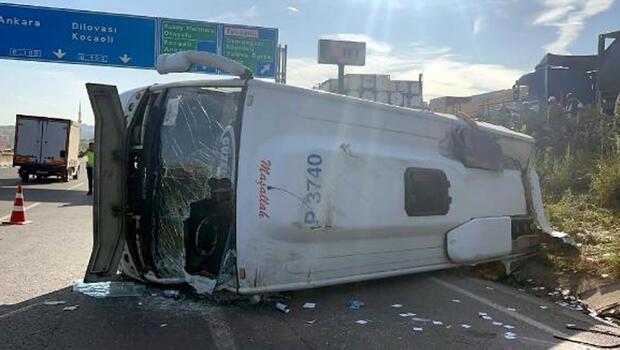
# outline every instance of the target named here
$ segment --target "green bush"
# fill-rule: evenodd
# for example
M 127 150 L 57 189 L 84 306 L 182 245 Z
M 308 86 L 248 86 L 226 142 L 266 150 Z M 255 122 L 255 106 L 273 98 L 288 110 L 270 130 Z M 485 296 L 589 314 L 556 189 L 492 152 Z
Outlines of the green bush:
M 599 205 L 612 209 L 620 209 L 620 155 L 615 156 L 598 161 L 595 171 L 592 177 L 592 183 L 591 185 L 592 191 Z
M 550 153 L 542 152 L 537 156 L 536 169 L 540 176 L 541 186 L 546 199 L 554 202 L 560 200 L 565 193 L 585 193 L 589 192 L 591 179 L 591 174 L 593 170 L 593 161 L 591 156 L 586 154 L 581 153 L 570 156 L 566 156 L 555 159 Z

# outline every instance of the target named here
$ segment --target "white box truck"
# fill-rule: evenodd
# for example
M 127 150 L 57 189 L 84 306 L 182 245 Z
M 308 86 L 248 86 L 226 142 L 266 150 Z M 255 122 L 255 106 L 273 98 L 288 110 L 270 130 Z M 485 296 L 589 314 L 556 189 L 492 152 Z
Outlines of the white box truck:
M 79 158 L 80 128 L 79 124 L 67 119 L 52 118 L 37 116 L 17 115 L 16 120 L 13 166 L 19 166 L 19 177 L 25 182 L 29 180 L 31 176 L 35 176 L 39 179 L 44 179 L 54 175 L 63 181 L 69 181 L 70 178 L 77 179 L 79 171 Z
M 323 286 L 494 261 L 508 262 L 535 252 L 541 231 L 552 233 L 545 216 L 533 159 L 534 139 L 500 126 L 474 122 L 468 118 L 398 107 L 345 96 L 257 80 L 244 67 L 212 54 L 191 52 L 159 57 L 159 72 L 187 71 L 194 65 L 221 63 L 215 67 L 243 77 L 239 79 L 191 81 L 152 85 L 119 95 L 115 86 L 87 84 L 96 122 L 95 139 L 94 245 L 85 279 L 86 283 L 114 278 L 118 271 L 139 280 L 165 284 L 189 283 L 200 293 L 223 289 L 246 295 Z

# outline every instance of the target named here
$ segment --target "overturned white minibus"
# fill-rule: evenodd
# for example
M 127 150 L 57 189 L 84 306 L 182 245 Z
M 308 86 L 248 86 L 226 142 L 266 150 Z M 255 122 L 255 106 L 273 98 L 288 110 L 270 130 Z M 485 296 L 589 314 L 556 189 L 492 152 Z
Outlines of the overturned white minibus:
M 84 281 L 98 281 L 111 278 L 119 272 L 140 280 L 166 284 L 188 283 L 201 293 L 223 289 L 242 294 L 249 294 L 317 287 L 498 260 L 509 261 L 532 252 L 538 243 L 536 230 L 550 231 L 543 210 L 537 176 L 532 166 L 534 142 L 531 137 L 500 127 L 427 111 L 402 108 L 334 94 L 256 80 L 242 66 L 208 54 L 183 53 L 161 58 L 158 68 L 163 72 L 188 70 L 194 64 L 211 64 L 239 75 L 242 79 L 189 81 L 150 86 L 118 95 L 115 86 L 91 84 L 87 86 L 96 121 L 96 153 L 94 211 L 94 247 Z

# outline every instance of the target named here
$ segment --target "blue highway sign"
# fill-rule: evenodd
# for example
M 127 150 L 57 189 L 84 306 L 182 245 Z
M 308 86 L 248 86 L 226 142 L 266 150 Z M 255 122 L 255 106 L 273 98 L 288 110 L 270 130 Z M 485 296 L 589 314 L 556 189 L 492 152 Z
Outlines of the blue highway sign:
M 160 54 L 191 50 L 212 52 L 236 60 L 251 69 L 256 77 L 276 77 L 276 56 L 278 41 L 278 30 L 273 28 L 254 27 L 219 23 L 124 15 L 64 9 L 6 4 L 0 3 L 0 58 L 125 67 L 151 69 L 155 68 L 156 57 Z M 196 67 L 194 71 L 208 73 L 223 73 L 207 67 Z
M 155 40 L 157 23 L 156 19 L 152 18 L 58 9 L 0 4 L 0 56 L 4 58 L 101 65 L 143 68 L 154 68 L 156 54 Z

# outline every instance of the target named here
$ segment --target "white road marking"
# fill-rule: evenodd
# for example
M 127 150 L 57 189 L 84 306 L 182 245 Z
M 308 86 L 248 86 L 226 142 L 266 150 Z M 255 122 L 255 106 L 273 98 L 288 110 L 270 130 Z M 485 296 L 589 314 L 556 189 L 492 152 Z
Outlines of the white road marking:
M 81 186 L 85 183 L 84 182 L 80 182 L 82 183 L 79 183 L 75 185 L 68 188 L 66 189 L 68 190 L 72 190 Z
M 0 319 L 6 318 L 23 312 L 28 310 L 38 305 L 40 305 L 40 303 L 35 303 L 28 305 L 12 311 L 2 314 L 0 314 Z
M 36 207 L 42 204 L 41 202 L 35 202 L 25 207 L 24 210 L 27 211 Z M 72 190 L 81 186 L 85 184 L 86 183 L 82 182 L 65 189 L 68 190 Z M 11 215 L 12 214 L 10 214 L 2 217 L 0 217 L 0 221 L 4 221 L 9 219 Z
M 522 292 L 518 292 L 511 288 L 495 283 L 494 288 L 498 291 L 509 295 L 517 299 L 522 300 L 531 304 L 538 304 L 542 301 L 540 299 L 531 295 Z M 592 320 L 594 319 L 580 313 L 576 313 L 573 311 L 564 308 L 554 309 L 554 312 L 562 314 L 570 318 L 574 319 L 578 319 L 582 322 L 592 325 L 598 324 Z M 489 283 L 489 281 L 482 281 L 476 278 L 470 277 L 465 277 L 466 279 L 479 285 L 485 285 Z M 507 311 L 513 311 L 511 307 Z
M 435 277 L 429 277 L 430 280 L 447 288 L 466 296 L 490 307 L 498 311 L 516 319 L 553 336 L 558 335 L 565 337 L 569 337 L 568 335 L 518 312 L 510 312 L 505 309 L 507 308 L 492 301 L 461 288 L 451 283 Z
M 25 207 L 24 210 L 27 211 L 42 204 L 43 203 L 37 202 L 35 202 Z M 0 216 L 0 221 L 4 221 L 9 219 L 11 215 L 10 213 L 9 215 L 8 215 L 1 217 Z

